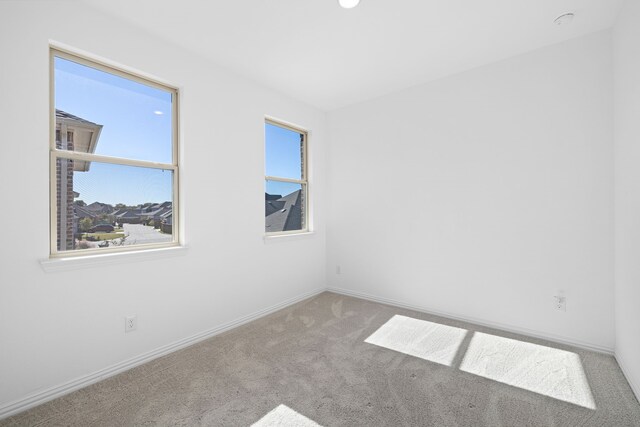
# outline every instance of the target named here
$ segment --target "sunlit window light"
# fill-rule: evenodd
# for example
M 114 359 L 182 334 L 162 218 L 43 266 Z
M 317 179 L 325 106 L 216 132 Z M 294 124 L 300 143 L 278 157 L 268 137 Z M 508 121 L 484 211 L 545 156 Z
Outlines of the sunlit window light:
M 506 384 L 591 409 L 597 409 L 579 356 L 575 353 L 558 349 L 483 333 L 475 332 L 471 340 L 460 367 L 464 371 Z
M 467 330 L 399 315 L 395 315 L 375 332 L 365 340 L 365 342 L 437 363 L 450 366 L 454 359 L 459 347 L 464 340 Z
M 302 415 L 283 404 L 281 404 L 267 414 L 251 426 L 254 427 L 281 426 L 312 427 L 322 427 L 317 423 Z

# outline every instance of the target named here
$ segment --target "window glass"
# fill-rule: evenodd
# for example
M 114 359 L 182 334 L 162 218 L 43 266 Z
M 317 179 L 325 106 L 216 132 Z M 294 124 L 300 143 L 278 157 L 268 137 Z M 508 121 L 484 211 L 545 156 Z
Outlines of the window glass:
M 59 148 L 102 155 L 167 163 L 172 163 L 172 93 L 59 57 L 54 57 L 55 89 L 55 107 L 61 121 L 68 117 L 77 126 L 98 124 L 101 128 L 98 144 L 91 144 L 91 141 L 77 140 L 75 144 Z
M 178 163 L 173 154 L 176 150 L 174 106 L 176 91 L 132 75 L 103 66 L 69 54 L 52 51 L 54 83 L 53 87 L 55 127 L 54 140 L 51 145 L 52 166 L 51 177 L 52 189 L 51 204 L 52 218 L 51 249 L 52 255 L 72 254 L 81 251 L 125 250 L 137 246 L 177 244 L 176 209 Z
M 303 155 L 304 134 L 292 130 L 267 123 L 265 127 L 266 141 L 266 175 L 271 176 L 284 178 L 299 179 L 303 178 L 303 173 L 302 166 L 304 162 Z
M 273 181 L 267 180 L 265 192 L 265 229 L 266 233 L 273 232 L 293 231 L 305 229 L 305 204 L 306 198 L 305 189 L 305 185 L 301 184 Z
M 268 121 L 265 125 L 265 157 L 266 161 L 265 194 L 265 233 L 278 233 L 304 231 L 308 230 L 308 192 L 306 156 L 307 133 L 287 126 Z

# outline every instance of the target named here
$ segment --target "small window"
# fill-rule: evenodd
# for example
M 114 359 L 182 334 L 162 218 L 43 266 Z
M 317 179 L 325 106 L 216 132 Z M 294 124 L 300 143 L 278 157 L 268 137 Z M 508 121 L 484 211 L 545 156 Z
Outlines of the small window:
M 265 150 L 266 166 L 265 189 L 265 233 L 270 234 L 280 234 L 302 232 L 308 231 L 308 194 L 307 139 L 307 132 L 296 128 L 269 120 L 265 124 Z
M 55 49 L 51 49 L 52 96 L 50 156 L 51 208 L 51 256 L 66 256 L 178 245 L 177 215 L 178 187 L 177 90 L 147 79 Z

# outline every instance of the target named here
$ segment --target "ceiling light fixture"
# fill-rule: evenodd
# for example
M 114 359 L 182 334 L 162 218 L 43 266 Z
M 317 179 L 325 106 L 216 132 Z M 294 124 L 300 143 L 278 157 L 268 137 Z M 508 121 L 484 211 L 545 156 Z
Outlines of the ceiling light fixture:
M 344 8 L 346 9 L 350 9 L 355 7 L 359 4 L 360 0 L 338 0 L 339 5 Z
M 575 15 L 574 13 L 566 13 L 562 15 L 561 15 L 554 20 L 554 23 L 559 26 L 564 25 L 569 23 L 574 19 Z

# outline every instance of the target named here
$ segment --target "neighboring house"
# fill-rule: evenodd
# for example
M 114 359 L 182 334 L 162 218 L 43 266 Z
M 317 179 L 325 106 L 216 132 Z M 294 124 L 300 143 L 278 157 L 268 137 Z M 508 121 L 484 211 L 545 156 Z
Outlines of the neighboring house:
M 114 210 L 113 206 L 112 206 L 108 204 L 98 202 L 94 202 L 86 206 L 86 210 L 87 209 L 98 214 L 111 214 Z
M 166 217 L 172 213 L 172 202 L 165 202 L 160 204 L 154 204 L 144 207 L 118 209 L 111 214 L 115 216 L 115 221 L 121 224 L 146 224 L 153 219 L 154 225 L 161 224 Z
M 301 189 L 283 197 L 276 195 L 271 195 L 265 192 L 265 232 L 275 232 L 297 230 L 302 229 L 302 206 L 303 202 Z
M 75 243 L 74 233 L 78 224 L 74 210 L 74 198 L 80 195 L 73 190 L 74 172 L 89 172 L 90 162 L 78 160 L 64 159 L 56 159 L 56 178 L 57 186 L 56 195 L 57 211 L 56 216 L 57 248 L 61 251 L 74 249 Z M 98 142 L 102 126 L 60 110 L 56 109 L 56 124 L 55 143 L 57 149 L 88 153 L 94 153 Z
M 79 220 L 85 218 L 95 219 L 98 215 L 96 213 L 90 210 L 85 207 L 77 205 L 74 205 L 75 217 L 75 218 Z
M 144 209 L 145 212 L 150 212 L 155 211 L 162 208 L 170 208 L 172 207 L 172 203 L 171 201 L 167 201 L 162 203 L 157 203 L 146 206 Z
M 138 209 L 126 209 L 114 217 L 116 222 L 120 224 L 137 224 L 141 223 L 141 216 L 142 212 Z
M 160 204 L 156 203 L 157 204 L 153 204 L 147 205 L 148 206 L 142 208 L 141 211 L 146 214 L 149 213 L 153 212 L 159 209 L 160 209 Z
M 73 229 L 76 234 L 80 233 L 79 225 L 81 220 L 85 218 L 88 218 L 92 220 L 92 223 L 97 218 L 97 214 L 87 209 L 83 206 L 80 206 L 74 203 L 74 212 Z
M 81 232 L 79 225 L 81 220 L 85 218 L 91 219 L 94 224 L 99 220 L 105 222 L 103 221 L 113 222 L 113 208 L 111 205 L 95 202 L 90 205 L 84 206 L 74 203 L 74 226 L 75 234 L 79 235 Z M 76 193 L 74 197 L 78 198 L 80 194 Z
M 172 212 L 171 207 L 158 207 L 162 205 L 158 204 L 153 206 L 157 208 L 157 209 L 147 212 L 143 213 L 143 223 L 147 223 L 150 221 L 154 221 L 155 228 L 159 228 L 159 226 L 162 220 L 164 215 Z
M 160 230 L 164 233 L 168 234 L 172 234 L 172 211 L 169 211 L 164 214 L 161 215 L 161 225 Z

